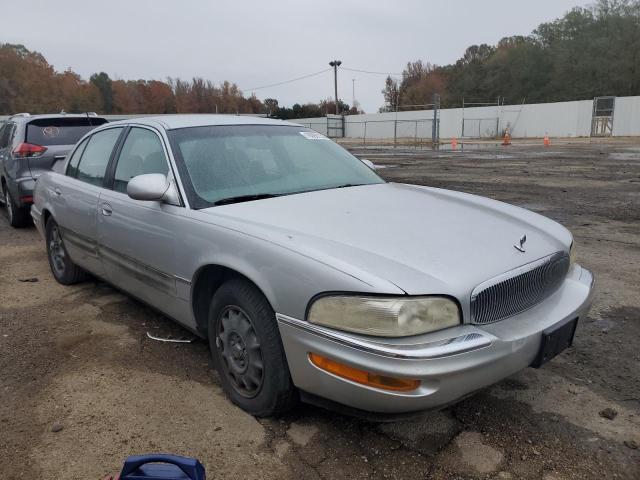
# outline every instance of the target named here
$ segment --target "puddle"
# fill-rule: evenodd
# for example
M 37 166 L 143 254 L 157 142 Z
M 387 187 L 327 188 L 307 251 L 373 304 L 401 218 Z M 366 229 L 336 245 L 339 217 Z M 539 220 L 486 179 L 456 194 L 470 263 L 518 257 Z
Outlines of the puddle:
M 633 152 L 614 152 L 609 154 L 609 158 L 615 160 L 640 160 L 640 149 L 637 150 L 639 151 Z

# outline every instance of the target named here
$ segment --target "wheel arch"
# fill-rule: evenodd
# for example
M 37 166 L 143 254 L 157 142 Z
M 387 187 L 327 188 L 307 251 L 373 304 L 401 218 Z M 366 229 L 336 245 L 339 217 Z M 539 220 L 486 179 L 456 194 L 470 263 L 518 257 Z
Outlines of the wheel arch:
M 41 221 L 43 230 L 42 230 L 43 232 L 49 219 L 50 218 L 52 218 L 52 214 L 48 208 L 44 208 L 42 211 L 41 216 L 42 217 Z
M 208 335 L 208 318 L 211 299 L 218 289 L 227 281 L 233 278 L 241 278 L 249 282 L 259 290 L 273 309 L 273 302 L 268 293 L 266 288 L 261 288 L 260 284 L 252 279 L 251 276 L 244 273 L 234 268 L 220 264 L 210 263 L 200 267 L 196 272 L 193 277 L 191 285 L 191 308 L 198 332 L 206 338 Z

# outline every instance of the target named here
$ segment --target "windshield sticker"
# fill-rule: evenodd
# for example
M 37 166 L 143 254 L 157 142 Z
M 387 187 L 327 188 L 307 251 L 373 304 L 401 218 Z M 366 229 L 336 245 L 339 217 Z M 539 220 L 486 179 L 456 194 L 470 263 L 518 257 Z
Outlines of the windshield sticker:
M 310 140 L 329 140 L 328 138 L 316 132 L 300 131 L 302 132 L 299 132 L 302 136 Z
M 53 126 L 49 126 L 44 128 L 43 128 L 42 132 L 45 137 L 49 138 L 53 138 L 57 137 L 60 133 L 60 131 L 58 127 Z

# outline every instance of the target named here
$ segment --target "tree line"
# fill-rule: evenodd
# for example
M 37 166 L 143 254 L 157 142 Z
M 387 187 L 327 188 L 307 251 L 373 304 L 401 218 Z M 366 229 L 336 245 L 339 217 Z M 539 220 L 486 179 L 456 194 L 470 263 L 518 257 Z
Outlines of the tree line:
M 225 81 L 219 84 L 200 78 L 185 81 L 180 79 L 156 80 L 113 80 L 104 72 L 96 73 L 86 80 L 70 69 L 60 73 L 53 68 L 40 53 L 31 51 L 22 45 L 0 44 L 0 114 L 9 114 L 17 112 L 48 113 L 64 111 L 71 113 L 95 111 L 104 114 L 226 113 L 264 113 L 264 105 L 256 96 L 245 97 L 235 84 Z
M 420 60 L 408 63 L 399 80 L 387 77 L 383 91 L 385 106 L 380 110 L 419 109 L 420 105 L 431 104 L 435 93 L 440 94 L 442 107 L 460 107 L 463 101 L 472 102 L 536 103 L 575 100 L 609 95 L 616 96 L 640 95 L 640 0 L 600 0 L 590 7 L 575 7 L 561 18 L 540 25 L 528 36 L 513 36 L 504 38 L 494 46 L 485 44 L 469 46 L 461 58 L 451 65 L 437 66 Z
M 218 84 L 201 78 L 194 78 L 190 81 L 170 78 L 166 81 L 150 80 L 113 80 L 106 72 L 95 73 L 87 81 L 70 69 L 60 73 L 55 70 L 40 53 L 28 50 L 24 45 L 0 44 L 0 114 L 10 114 L 18 112 L 49 113 L 64 111 L 69 113 L 82 112 L 97 112 L 103 114 L 236 113 L 265 114 L 284 119 L 324 116 L 328 113 L 335 113 L 335 101 L 327 99 L 315 104 L 296 104 L 291 107 L 281 107 L 277 99 L 269 98 L 263 102 L 254 95 L 244 96 L 235 83 L 224 81 Z M 339 101 L 340 112 L 358 113 L 358 109 Z

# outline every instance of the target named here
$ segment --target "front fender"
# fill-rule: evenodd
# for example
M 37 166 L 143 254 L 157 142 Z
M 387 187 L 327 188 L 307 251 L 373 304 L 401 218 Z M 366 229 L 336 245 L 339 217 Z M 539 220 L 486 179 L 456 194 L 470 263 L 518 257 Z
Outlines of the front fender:
M 193 219 L 187 227 L 189 233 L 185 237 L 188 247 L 183 249 L 180 254 L 183 271 L 182 277 L 191 281 L 192 289 L 198 273 L 204 266 L 213 265 L 225 267 L 241 274 L 250 280 L 260 288 L 276 312 L 297 318 L 304 318 L 308 302 L 319 293 L 329 291 L 344 291 L 370 293 L 405 294 L 401 289 L 387 286 L 373 286 L 358 278 L 320 261 L 264 239 L 220 225 Z

